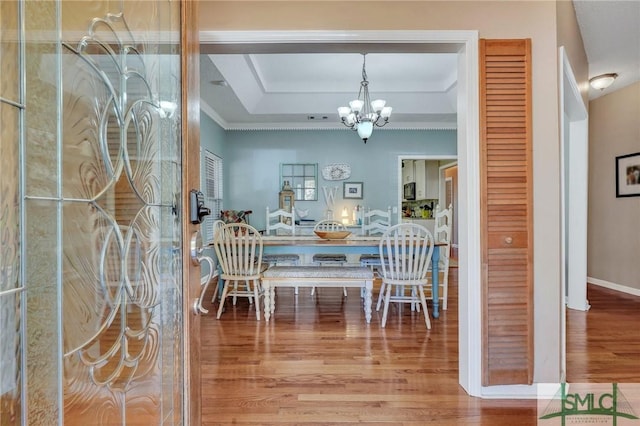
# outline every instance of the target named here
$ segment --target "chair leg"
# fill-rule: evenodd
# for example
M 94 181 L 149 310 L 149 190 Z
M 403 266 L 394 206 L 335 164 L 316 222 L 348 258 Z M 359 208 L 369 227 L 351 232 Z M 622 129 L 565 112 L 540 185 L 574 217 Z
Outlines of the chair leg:
M 215 303 L 216 299 L 218 299 L 220 295 L 218 293 L 219 290 L 221 292 L 224 287 L 224 280 L 221 279 L 222 271 L 220 265 L 216 268 L 216 269 L 218 273 L 217 276 L 217 281 L 215 290 L 213 293 L 211 303 Z
M 299 294 L 299 290 L 298 286 L 295 286 L 294 289 L 294 294 L 297 295 Z M 296 261 L 293 261 L 293 265 L 295 266 L 299 265 L 299 261 L 298 260 L 294 260 Z
M 259 283 L 254 281 L 253 291 L 254 293 L 255 303 L 256 317 L 257 321 L 260 321 L 260 312 L 259 291 Z M 249 283 L 247 280 L 247 285 L 249 285 Z
M 225 284 L 223 288 L 221 299 L 219 305 L 216 318 L 219 319 L 223 311 L 224 307 L 225 300 L 227 296 L 229 289 L 229 282 L 225 282 Z
M 217 278 L 215 287 L 214 289 L 212 298 L 211 302 L 212 304 L 215 303 L 216 300 L 218 295 L 218 291 L 220 287 L 220 279 L 218 279 Z
M 387 318 L 391 292 L 392 286 L 388 285 L 386 289 L 386 292 L 384 300 L 383 316 L 381 326 L 383 329 L 386 325 Z
M 411 303 L 411 311 L 421 312 L 420 311 L 420 302 L 418 294 L 415 287 L 411 287 L 411 294 L 413 299 L 414 299 Z
M 379 311 L 382 303 L 384 299 L 385 287 L 386 286 L 384 282 L 382 282 L 381 285 L 379 292 L 379 294 L 376 307 L 376 311 Z
M 245 288 L 247 292 L 248 293 L 250 294 L 252 290 L 251 288 L 251 284 L 249 280 L 245 280 Z M 253 304 L 253 298 L 252 296 L 248 296 L 248 298 L 249 304 Z
M 237 298 L 236 293 L 238 288 L 238 284 L 237 281 L 233 281 L 233 293 L 232 302 L 235 307 L 237 300 Z
M 421 284 L 418 288 L 419 293 L 420 297 L 420 301 L 422 305 L 423 311 L 425 317 L 425 321 L 427 329 L 431 329 L 431 324 L 425 296 L 423 287 Z
M 448 269 L 444 272 L 443 283 L 443 301 L 442 306 L 443 310 L 447 310 L 448 290 Z

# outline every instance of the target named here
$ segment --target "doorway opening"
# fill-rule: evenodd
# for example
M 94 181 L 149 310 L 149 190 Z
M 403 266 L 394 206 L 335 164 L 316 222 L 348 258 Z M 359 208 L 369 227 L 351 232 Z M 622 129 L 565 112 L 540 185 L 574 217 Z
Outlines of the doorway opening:
M 587 222 L 588 200 L 588 114 L 581 97 L 576 80 L 564 48 L 559 49 L 561 112 L 560 126 L 561 150 L 561 236 L 561 290 L 562 294 L 561 313 L 561 381 L 566 379 L 566 308 L 586 311 L 590 307 L 587 298 Z
M 326 32 L 322 33 L 288 32 L 222 32 L 201 32 L 200 39 L 202 44 L 213 50 L 217 47 L 226 53 L 269 52 L 279 52 L 286 51 L 290 53 L 315 51 L 324 52 L 348 48 L 357 49 L 359 45 L 368 49 L 374 46 L 390 50 L 397 49 L 413 49 L 417 51 L 443 51 L 454 52 L 458 54 L 457 111 L 457 156 L 459 165 L 458 218 L 460 256 L 459 265 L 459 298 L 460 320 L 458 345 L 459 355 L 459 382 L 471 396 L 482 396 L 481 375 L 481 318 L 480 257 L 479 213 L 480 199 L 479 177 L 478 46 L 478 31 L 408 31 Z
M 433 213 L 438 205 L 443 209 L 454 203 L 457 208 L 457 199 L 453 198 L 457 196 L 457 156 L 453 155 L 399 155 L 398 160 L 398 205 L 403 207 L 398 211 L 397 222 L 414 222 L 426 225 L 427 229 L 432 230 Z M 449 181 L 449 192 L 447 192 L 447 175 L 452 175 L 452 170 L 446 171 L 456 166 L 455 180 L 451 177 Z M 405 193 L 406 184 L 415 183 L 415 190 L 413 194 Z M 453 210 L 454 216 L 457 217 L 457 212 Z

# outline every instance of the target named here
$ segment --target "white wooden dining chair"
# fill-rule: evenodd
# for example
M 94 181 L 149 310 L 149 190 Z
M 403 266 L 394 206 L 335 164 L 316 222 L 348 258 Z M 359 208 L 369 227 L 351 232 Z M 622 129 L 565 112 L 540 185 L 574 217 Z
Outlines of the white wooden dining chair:
M 388 206 L 387 210 L 373 209 L 367 208 L 363 213 L 361 229 L 361 234 L 365 236 L 372 235 L 380 235 L 386 231 L 391 225 L 391 207 Z
M 362 236 L 382 235 L 391 225 L 391 208 L 390 205 L 386 211 L 377 209 L 368 209 L 363 213 L 361 231 Z M 380 266 L 380 259 L 379 254 L 364 254 L 359 257 L 360 265 L 369 267 L 373 270 L 379 266 Z
M 346 254 L 340 253 L 315 253 L 312 258 L 313 263 L 322 266 L 344 266 L 347 262 Z M 317 222 L 314 227 L 314 231 L 328 232 L 345 231 L 346 227 L 340 222 L 335 220 L 328 219 Z M 311 291 L 311 295 L 315 294 L 315 287 L 312 287 Z M 346 286 L 343 290 L 344 296 L 347 296 Z
M 341 231 L 345 231 L 346 227 L 340 222 L 335 220 L 329 219 L 325 219 L 327 220 L 322 220 L 316 223 L 314 227 L 314 231 L 324 231 L 328 232 Z
M 260 321 L 260 298 L 263 294 L 261 283 L 261 275 L 264 270 L 262 261 L 263 251 L 263 244 L 262 237 L 256 229 L 249 225 L 241 223 L 234 223 L 225 225 L 219 229 L 214 240 L 214 246 L 221 271 L 221 277 L 224 281 L 221 299 L 217 313 L 218 320 L 224 309 L 226 298 L 232 296 L 234 306 L 238 297 L 248 297 L 250 304 L 255 305 L 256 319 Z M 244 288 L 239 284 L 244 283 Z
M 295 207 L 291 207 L 291 212 L 285 209 L 277 209 L 272 212 L 268 206 L 266 208 L 266 224 L 265 235 L 283 235 L 294 236 L 296 233 L 295 217 L 296 213 Z M 296 253 L 268 253 L 263 255 L 263 263 L 269 266 L 291 266 L 298 265 L 301 257 Z M 298 295 L 298 287 L 295 287 L 294 292 Z
M 284 209 L 279 209 L 272 211 L 266 206 L 266 226 L 265 235 L 284 235 L 293 236 L 296 234 L 295 213 L 295 207 L 292 207 L 290 212 Z M 298 265 L 300 257 L 297 253 L 285 253 L 281 254 L 263 254 L 263 262 L 270 266 L 285 266 Z
M 374 209 L 366 208 L 363 213 L 362 217 L 361 234 L 365 236 L 382 235 L 391 225 L 391 206 L 388 206 L 387 210 Z M 369 267 L 375 274 L 380 264 L 380 256 L 376 253 L 372 253 L 370 254 L 362 254 L 359 258 L 360 266 Z M 378 297 L 378 310 L 382 299 L 381 292 Z
M 313 262 L 322 266 L 327 265 L 344 265 L 347 261 L 346 255 L 339 253 L 335 254 L 331 253 L 317 253 L 312 256 Z M 314 225 L 314 231 L 329 232 L 346 231 L 346 227 L 340 222 L 333 220 L 323 220 Z
M 418 301 L 422 308 L 427 329 L 431 327 L 424 289 L 428 282 L 427 274 L 434 248 L 434 241 L 432 233 L 424 227 L 413 223 L 403 223 L 390 227 L 381 237 L 379 245 L 379 253 L 381 257 L 380 271 L 384 288 L 384 308 L 381 326 L 385 328 L 388 315 L 389 302 L 414 304 Z
M 295 221 L 295 207 L 291 207 L 291 211 L 284 209 L 271 210 L 267 205 L 266 210 L 266 228 L 265 235 L 295 235 L 295 230 L 296 226 Z
M 438 278 L 439 288 L 439 298 L 442 302 L 441 305 L 443 310 L 447 310 L 448 290 L 448 282 L 450 262 L 452 227 L 452 207 L 451 203 L 447 209 L 441 210 L 439 205 L 436 206 L 434 217 L 435 221 L 434 228 L 434 240 L 439 243 L 444 244 L 437 247 L 439 250 L 439 259 L 438 266 L 439 274 Z M 432 276 L 428 288 L 430 293 L 432 290 Z M 430 272 L 431 275 L 431 267 Z

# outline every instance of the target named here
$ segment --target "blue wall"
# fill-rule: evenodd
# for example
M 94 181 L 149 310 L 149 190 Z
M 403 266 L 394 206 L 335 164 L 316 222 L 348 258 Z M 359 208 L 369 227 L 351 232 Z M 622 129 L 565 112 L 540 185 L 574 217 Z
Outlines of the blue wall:
M 210 117 L 203 113 L 201 113 L 201 121 L 200 126 L 201 138 L 201 148 L 206 149 L 224 159 L 225 153 L 225 130 L 222 128 L 214 121 Z M 203 163 L 203 156 L 201 156 L 201 166 Z
M 351 211 L 356 204 L 373 208 L 396 207 L 399 188 L 398 177 L 398 155 L 456 155 L 456 130 L 430 130 L 420 131 L 376 129 L 366 145 L 358 138 L 356 133 L 347 129 L 341 130 L 224 131 L 207 116 L 202 115 L 201 136 L 202 145 L 223 158 L 225 184 L 224 191 L 224 205 L 226 209 L 253 210 L 250 221 L 257 229 L 265 229 L 265 207 L 278 208 L 280 163 L 318 163 L 318 201 L 296 201 L 296 208 L 309 209 L 309 219 L 322 219 L 326 208 L 322 190 L 323 186 L 338 186 L 334 209 L 334 217 L 338 218 L 343 206 Z M 329 163 L 350 163 L 352 176 L 346 182 L 363 182 L 363 200 L 343 200 L 342 195 L 343 181 L 327 181 L 322 178 L 321 169 Z

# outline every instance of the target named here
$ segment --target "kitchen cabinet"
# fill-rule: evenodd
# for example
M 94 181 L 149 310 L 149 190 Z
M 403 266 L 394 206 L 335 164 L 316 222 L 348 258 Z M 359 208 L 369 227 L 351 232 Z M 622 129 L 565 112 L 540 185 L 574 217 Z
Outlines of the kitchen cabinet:
M 403 175 L 403 183 L 406 183 L 415 182 L 414 160 L 403 160 L 402 177 Z
M 437 161 L 426 161 L 425 184 L 426 188 L 425 191 L 425 199 L 439 199 L 439 181 L 440 177 L 439 164 Z
M 402 221 L 404 223 L 412 223 L 420 225 L 426 228 L 432 233 L 434 232 L 435 223 L 435 219 L 430 219 L 408 218 L 403 218 Z
M 421 200 L 426 199 L 426 160 L 415 160 L 414 165 L 414 170 L 416 181 L 416 200 Z
M 437 161 L 423 160 L 415 160 L 414 164 L 414 168 L 416 187 L 416 199 L 420 200 L 425 199 L 439 199 L 439 164 Z

